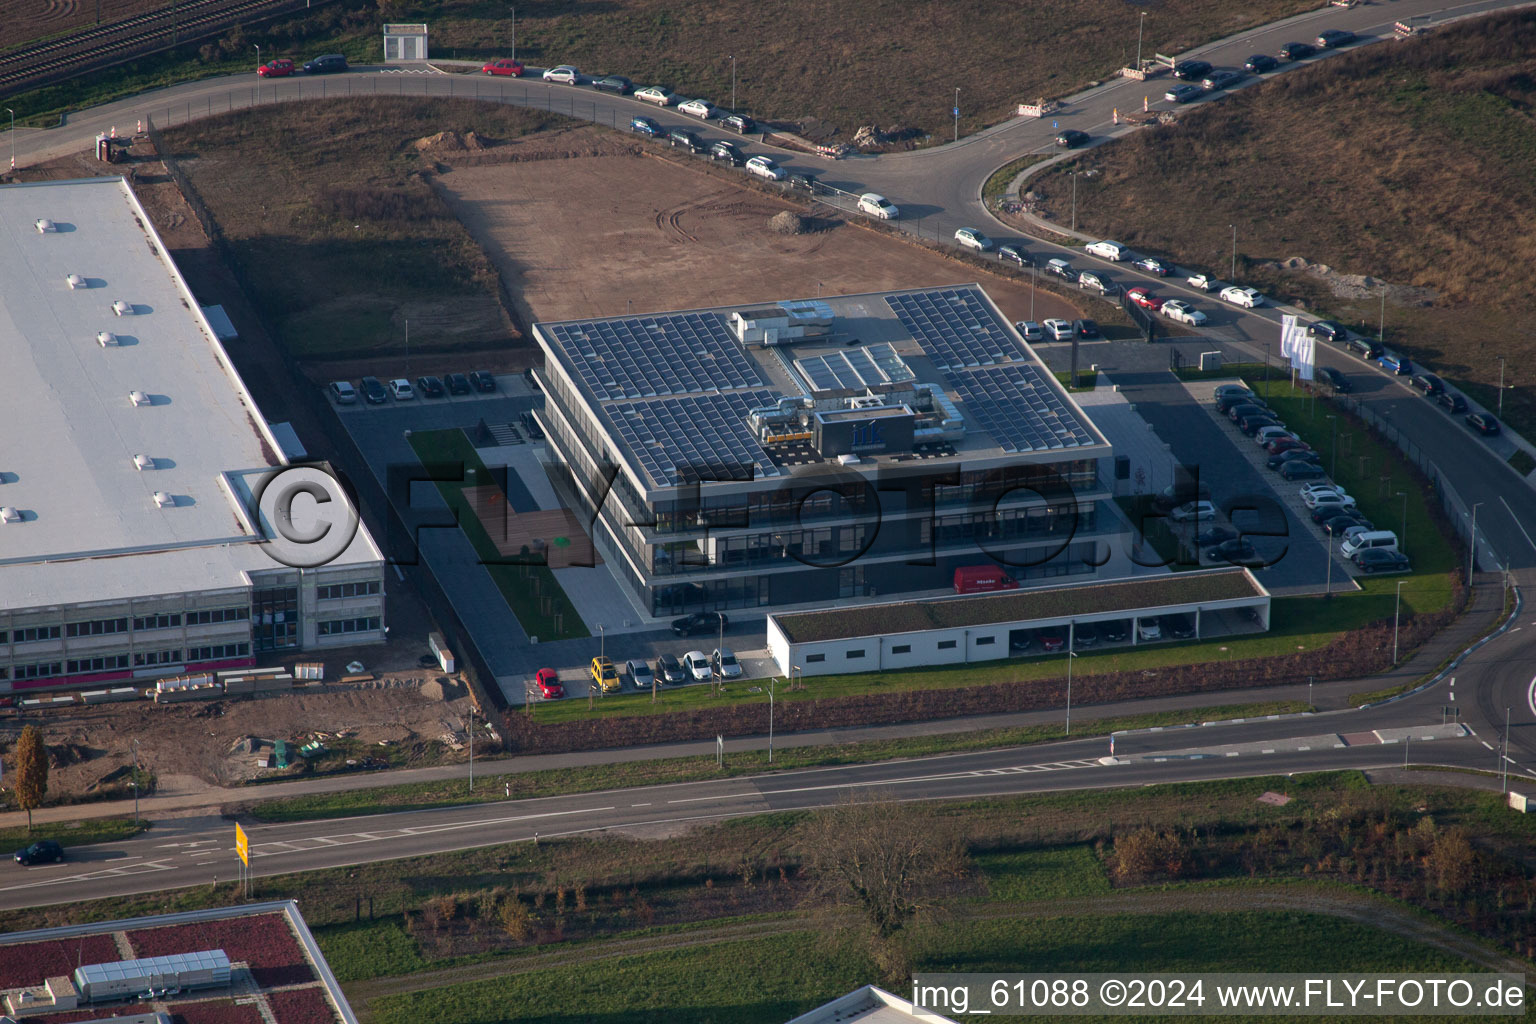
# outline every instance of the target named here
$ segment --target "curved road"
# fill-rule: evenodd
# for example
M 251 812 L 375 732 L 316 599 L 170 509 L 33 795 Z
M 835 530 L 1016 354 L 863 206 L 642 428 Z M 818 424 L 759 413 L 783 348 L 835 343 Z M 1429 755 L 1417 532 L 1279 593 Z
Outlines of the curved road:
M 1536 630 L 1521 615 L 1508 630 L 1470 654 L 1459 667 L 1468 736 L 1439 726 L 1445 683 L 1388 705 L 1357 711 L 1119 737 L 1118 761 L 1105 762 L 1102 740 L 711 782 L 251 829 L 256 874 L 265 875 L 624 826 L 658 825 L 833 803 L 851 787 L 876 787 L 895 799 L 942 799 L 1400 764 L 1416 741 L 1415 761 L 1488 770 L 1495 767 L 1505 708 L 1510 707 L 1513 772 L 1536 779 L 1525 765 L 1536 763 Z M 188 83 L 87 111 L 54 131 L 19 133 L 15 141 L 19 164 L 82 149 L 99 131 L 129 132 L 141 116 L 165 126 L 259 104 L 347 95 L 435 95 L 520 103 L 623 127 L 636 112 L 699 129 L 698 121 L 636 101 L 538 81 L 359 69 L 345 75 L 254 84 L 253 75 Z M 1359 399 L 1390 419 L 1448 474 L 1467 506 L 1477 503 L 1483 565 L 1507 568 L 1518 582 L 1536 581 L 1536 508 L 1530 491 L 1488 447 L 1390 378 L 1339 352 L 1319 349 L 1319 360 L 1353 372 Z M 1054 149 L 1052 122 L 1015 119 L 951 145 L 918 152 L 851 158 L 832 165 L 807 157 L 784 157 L 791 170 L 809 166 L 838 188 L 881 191 L 916 218 L 916 230 L 948 239 L 959 225 L 991 225 L 979 199 L 981 184 L 996 167 L 1023 154 Z M 126 843 L 78 849 L 72 863 L 29 870 L 0 889 L 0 906 L 36 905 L 197 884 L 232 875 L 230 826 L 221 820 L 190 819 L 162 824 L 151 834 Z M 1427 14 L 1436 20 L 1524 4 L 1497 0 L 1447 6 L 1429 0 L 1396 0 L 1349 9 L 1325 8 L 1201 47 L 1187 55 L 1238 67 L 1249 52 L 1273 52 L 1290 39 L 1308 39 L 1325 27 L 1351 29 L 1366 39 L 1390 35 L 1392 21 Z M 1131 110 L 1155 87 L 1119 78 L 1067 98 L 1055 121 L 1101 137 L 1114 109 Z M 1256 347 L 1279 336 L 1276 310 L 1214 316 L 1233 342 Z M 1030 248 L 1082 258 L 1082 253 L 1036 241 Z M 1122 264 L 1114 269 L 1120 284 L 1140 275 Z M 1163 293 L 1181 290 L 1172 278 L 1156 282 Z M 1432 759 L 1423 754 L 1426 736 L 1435 736 Z

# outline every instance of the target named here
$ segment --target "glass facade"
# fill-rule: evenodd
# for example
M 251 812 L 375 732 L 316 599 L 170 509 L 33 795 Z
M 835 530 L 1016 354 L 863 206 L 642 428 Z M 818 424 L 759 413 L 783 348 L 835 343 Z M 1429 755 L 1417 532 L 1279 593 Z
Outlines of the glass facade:
M 299 645 L 298 587 L 293 586 L 254 590 L 252 600 L 252 640 L 258 652 L 295 648 Z

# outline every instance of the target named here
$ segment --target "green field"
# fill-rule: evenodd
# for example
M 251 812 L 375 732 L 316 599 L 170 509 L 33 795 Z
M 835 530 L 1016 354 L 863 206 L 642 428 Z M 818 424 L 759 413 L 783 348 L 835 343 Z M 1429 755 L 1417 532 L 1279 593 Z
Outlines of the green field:
M 148 829 L 151 825 L 146 819 L 136 823 L 130 819 L 98 818 L 85 818 L 72 822 L 37 822 L 30 831 L 24 826 L 0 829 L 0 851 L 17 850 L 38 839 L 52 839 L 66 847 L 88 845 L 129 839 Z
M 495 480 L 461 430 L 416 431 L 409 440 L 424 466 L 452 467 L 449 479 L 436 479 L 437 489 L 453 511 L 460 526 L 481 559 L 486 570 L 527 633 L 546 641 L 590 636 L 581 619 L 549 569 L 541 564 L 516 562 L 501 555 L 463 493 L 465 486 L 492 485 Z M 461 465 L 465 469 L 461 477 L 456 470 Z
M 506 801 L 506 785 L 517 799 L 754 775 L 764 772 L 928 756 L 938 754 L 1049 742 L 1063 738 L 1064 727 L 1056 724 L 1023 728 L 984 730 L 890 740 L 778 748 L 771 766 L 764 751 L 731 753 L 720 767 L 713 756 L 639 760 L 626 763 L 520 773 L 485 779 L 473 794 L 463 780 L 405 784 L 258 802 L 245 811 L 253 819 L 266 822 L 299 821 L 437 807 Z M 1105 736 L 1112 732 L 1232 718 L 1301 713 L 1310 709 L 1303 702 L 1272 702 L 1222 706 L 1099 719 L 1079 719 L 1073 730 L 1073 737 Z

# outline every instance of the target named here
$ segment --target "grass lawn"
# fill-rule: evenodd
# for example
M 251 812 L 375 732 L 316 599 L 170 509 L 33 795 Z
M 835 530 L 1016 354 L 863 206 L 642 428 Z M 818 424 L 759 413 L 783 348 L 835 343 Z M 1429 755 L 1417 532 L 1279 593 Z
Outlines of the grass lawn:
M 1102 864 L 1089 845 L 1074 845 L 1003 853 L 984 853 L 974 857 L 976 865 L 986 879 L 989 899 L 999 901 L 1018 902 L 1065 899 L 1101 895 L 1112 890 Z
M 164 133 L 219 227 L 257 305 L 265 308 L 280 342 L 301 359 L 392 356 L 408 348 L 412 354 L 476 349 L 510 342 L 518 334 L 501 307 L 499 274 L 487 256 L 420 175 L 433 164 L 410 143 L 442 131 L 475 131 L 492 140 L 516 139 L 562 120 L 546 113 L 469 101 L 381 97 L 295 103 L 218 116 Z
M 409 441 L 424 466 L 456 467 L 454 472 L 440 473 L 436 485 L 495 583 L 526 632 L 545 641 L 590 636 L 581 619 L 546 565 L 510 563 L 496 548 L 462 491 L 479 480 L 489 484 L 494 479 L 461 430 L 415 431 Z M 459 465 L 465 469 L 461 475 L 455 470 Z
M 632 761 L 619 768 L 609 765 L 539 771 L 487 778 L 477 792 L 469 793 L 465 780 L 407 784 L 273 800 L 255 804 L 248 812 L 253 819 L 266 822 L 285 822 L 392 812 L 402 810 L 504 801 L 508 783 L 515 799 L 754 775 L 769 771 L 869 762 L 1049 742 L 1063 738 L 1063 725 L 989 730 L 825 746 L 779 748 L 771 767 L 764 752 L 751 751 L 728 754 L 721 769 L 713 756 L 687 757 Z M 1101 736 L 1121 730 L 1180 725 L 1188 722 L 1295 713 L 1310 710 L 1303 702 L 1269 702 L 1245 705 L 1231 705 L 1079 721 L 1074 737 Z
M 862 956 L 811 931 L 673 950 L 525 973 L 381 999 L 371 1005 L 376 1024 L 407 1024 L 430 1017 L 439 1024 L 490 1024 L 501 1021 L 583 1020 L 588 1022 L 777 1024 L 870 981 L 871 973 Z M 917 934 L 913 970 L 945 972 L 1249 971 L 1253 972 L 1469 970 L 1467 962 L 1367 925 L 1316 914 L 1240 912 L 1219 914 L 1138 914 L 952 922 Z M 1103 1017 L 1120 1022 L 1154 1018 Z
M 1391 46 L 1371 46 L 1285 73 L 1214 103 L 1178 111 L 1179 124 L 1140 131 L 1049 169 L 1032 181 L 1057 224 L 1071 218 L 1071 171 L 1100 170 L 1093 178 L 1078 177 L 1077 218 L 1081 230 L 1227 277 L 1236 229 L 1238 279 L 1269 294 L 1304 302 L 1309 312 L 1375 335 L 1382 315 L 1380 284 L 1428 291 L 1386 295 L 1385 340 L 1492 408 L 1504 356 L 1510 371 L 1536 361 L 1536 326 L 1525 269 L 1536 256 L 1536 132 L 1527 115 L 1536 96 L 1536 14 L 1521 10 L 1472 19 Z M 1536 390 L 1524 372 L 1508 376 L 1503 418 L 1528 437 L 1536 432 Z M 1326 279 L 1280 265 L 1294 257 L 1367 278 L 1356 297 L 1337 296 Z M 1475 154 L 1476 175 L 1446 153 Z
M 87 818 L 76 821 L 37 823 L 30 832 L 24 826 L 0 829 L 0 850 L 7 851 L 17 850 L 38 839 L 52 839 L 67 847 L 109 842 L 131 838 L 150 828 L 148 820 L 144 820 L 137 824 L 131 819 Z

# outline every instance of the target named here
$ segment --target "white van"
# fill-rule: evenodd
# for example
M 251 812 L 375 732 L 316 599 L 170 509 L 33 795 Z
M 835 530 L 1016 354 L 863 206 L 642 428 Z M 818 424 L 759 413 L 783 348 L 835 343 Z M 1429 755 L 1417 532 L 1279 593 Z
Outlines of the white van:
M 865 193 L 859 197 L 857 205 L 860 212 L 881 219 L 899 219 L 899 209 L 880 194 L 873 193 Z
M 1370 549 L 1381 549 L 1396 551 L 1399 543 L 1394 532 L 1377 530 L 1364 532 L 1346 538 L 1340 548 L 1340 553 L 1347 558 L 1351 558 L 1360 551 Z
M 1091 242 L 1084 247 L 1086 252 L 1112 262 L 1122 261 L 1126 255 L 1126 248 L 1119 243 L 1107 240 Z

